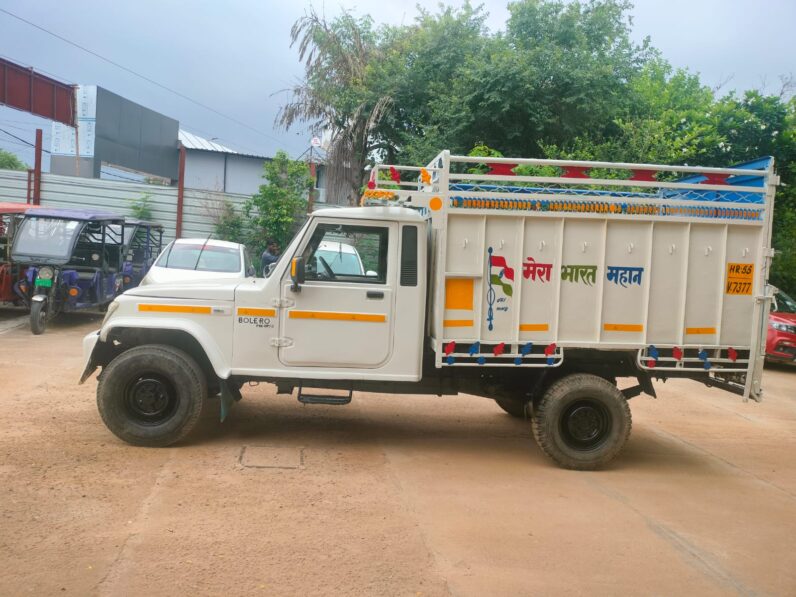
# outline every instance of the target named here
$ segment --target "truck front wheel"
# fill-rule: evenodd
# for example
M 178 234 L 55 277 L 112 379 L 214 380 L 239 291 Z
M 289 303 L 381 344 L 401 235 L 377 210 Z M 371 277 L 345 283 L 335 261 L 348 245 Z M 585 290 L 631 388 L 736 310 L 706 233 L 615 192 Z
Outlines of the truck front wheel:
M 107 366 L 100 377 L 97 392 L 97 402 L 99 411 L 104 423 L 116 436 L 128 443 L 139 446 L 162 447 L 170 445 L 184 438 L 191 430 L 199 419 L 207 393 L 207 382 L 202 370 L 193 358 L 183 351 L 166 345 L 145 345 L 130 349 L 117 357 Z
M 604 379 L 591 374 L 572 374 L 557 381 L 551 385 L 535 408 L 532 421 L 533 434 L 541 450 L 562 467 L 577 470 L 594 470 L 611 462 L 621 450 L 629 436 L 632 423 L 630 411 L 626 400 L 617 387 Z

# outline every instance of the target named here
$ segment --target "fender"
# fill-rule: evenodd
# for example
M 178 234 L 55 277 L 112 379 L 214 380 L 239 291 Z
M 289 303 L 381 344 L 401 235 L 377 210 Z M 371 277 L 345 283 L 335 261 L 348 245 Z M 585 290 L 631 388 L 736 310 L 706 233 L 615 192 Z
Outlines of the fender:
M 82 375 L 80 383 L 88 379 L 98 366 L 97 351 L 108 339 L 113 330 L 125 328 L 149 330 L 175 331 L 184 332 L 195 340 L 204 352 L 218 378 L 224 380 L 229 378 L 231 370 L 230 362 L 231 352 L 231 337 L 227 347 L 222 347 L 204 327 L 189 319 L 177 318 L 149 318 L 138 316 L 115 316 L 99 330 L 88 334 L 83 341 L 83 349 L 86 366 Z M 223 321 L 225 326 L 229 324 L 224 317 Z
M 45 302 L 48 300 L 48 296 L 45 294 L 37 294 L 30 298 L 31 302 Z

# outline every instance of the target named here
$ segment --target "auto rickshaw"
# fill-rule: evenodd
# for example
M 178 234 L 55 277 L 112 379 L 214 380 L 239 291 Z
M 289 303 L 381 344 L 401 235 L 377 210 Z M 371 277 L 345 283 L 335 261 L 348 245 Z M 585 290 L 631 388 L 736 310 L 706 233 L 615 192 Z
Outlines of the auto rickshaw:
M 162 225 L 152 222 L 125 216 L 124 233 L 124 252 L 125 258 L 122 271 L 123 275 L 123 286 L 124 290 L 138 286 L 160 253 L 162 247 L 163 229 Z
M 14 284 L 24 277 L 25 268 L 11 262 L 11 246 L 14 234 L 26 211 L 35 207 L 22 203 L 0 202 L 0 303 L 7 302 L 17 303 L 21 300 L 14 291 Z
M 13 262 L 27 266 L 26 276 L 14 285 L 15 293 L 29 306 L 31 331 L 36 335 L 44 333 L 48 321 L 60 313 L 95 308 L 102 310 L 123 290 L 124 242 L 124 216 L 92 210 L 41 208 L 27 213 L 18 228 L 13 241 L 11 255 Z

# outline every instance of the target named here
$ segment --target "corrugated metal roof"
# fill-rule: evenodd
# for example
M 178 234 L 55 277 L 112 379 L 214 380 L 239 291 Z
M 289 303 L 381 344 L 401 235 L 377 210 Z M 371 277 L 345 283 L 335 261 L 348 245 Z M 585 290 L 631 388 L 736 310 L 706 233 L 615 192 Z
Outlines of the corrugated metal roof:
M 267 156 L 240 152 L 232 149 L 214 141 L 206 139 L 190 132 L 180 129 L 178 132 L 179 141 L 188 149 L 215 152 L 264 159 L 272 159 Z
M 194 149 L 218 152 L 232 154 L 237 154 L 238 152 L 227 147 L 184 130 L 180 129 L 178 132 L 178 140 L 188 149 Z

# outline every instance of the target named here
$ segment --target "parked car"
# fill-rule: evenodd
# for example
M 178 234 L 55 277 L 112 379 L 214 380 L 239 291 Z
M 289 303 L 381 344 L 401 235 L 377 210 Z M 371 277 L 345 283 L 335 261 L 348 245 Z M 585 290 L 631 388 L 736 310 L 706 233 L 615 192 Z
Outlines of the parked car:
M 766 359 L 773 362 L 796 364 L 796 300 L 779 290 L 775 295 L 769 317 L 769 322 L 766 345 Z
M 376 275 L 375 272 L 366 272 L 360 255 L 356 248 L 350 244 L 334 241 L 321 241 L 314 253 L 314 263 L 309 263 L 307 270 L 310 276 L 315 271 L 319 278 L 333 278 L 338 275 L 353 275 L 357 276 Z
M 26 275 L 14 285 L 15 294 L 30 308 L 30 323 L 32 332 L 38 335 L 44 332 L 48 321 L 61 312 L 105 307 L 122 291 L 124 254 L 124 216 L 99 211 L 41 208 L 27 212 L 14 237 L 11 254 L 13 262 L 27 267 Z
M 140 284 L 145 285 L 166 282 L 254 277 L 256 272 L 244 245 L 232 242 L 212 239 L 179 239 L 170 243 L 163 251 Z

